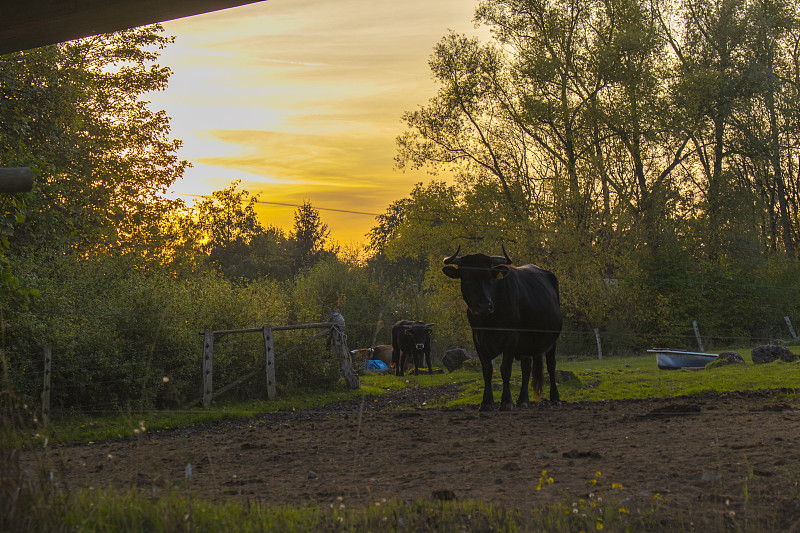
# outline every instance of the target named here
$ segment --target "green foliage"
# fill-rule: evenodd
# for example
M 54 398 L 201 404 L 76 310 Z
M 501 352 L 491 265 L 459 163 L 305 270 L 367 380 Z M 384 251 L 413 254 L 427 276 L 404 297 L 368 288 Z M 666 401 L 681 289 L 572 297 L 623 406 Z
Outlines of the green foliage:
M 325 321 L 332 310 L 337 309 L 345 318 L 345 325 L 348 347 L 353 348 L 365 347 L 375 344 L 387 344 L 391 342 L 374 342 L 378 339 L 389 340 L 391 324 L 393 324 L 390 303 L 382 298 L 381 287 L 371 279 L 368 271 L 355 265 L 347 264 L 335 259 L 328 259 L 317 262 L 313 267 L 304 270 L 296 277 L 291 303 L 291 316 L 297 323 Z M 385 320 L 392 323 L 383 324 Z
M 139 257 L 128 255 L 89 260 L 79 260 L 66 256 L 50 258 L 49 265 L 40 261 L 24 263 L 26 276 L 36 279 L 42 295 L 27 308 L 6 314 L 6 350 L 12 388 L 30 401 L 37 396 L 41 385 L 41 346 L 50 345 L 53 351 L 52 402 L 54 408 L 99 410 L 138 409 L 173 407 L 198 395 L 200 390 L 201 332 L 206 329 L 223 329 L 285 321 L 277 295 L 282 292 L 277 285 L 264 281 L 251 287 L 237 287 L 208 271 L 190 279 L 174 280 L 156 265 L 143 263 Z M 251 370 L 264 348 L 240 339 L 220 346 L 215 370 L 223 380 L 246 365 Z M 251 354 L 249 363 L 244 360 L 246 354 Z
M 156 25 L 0 56 L 0 112 L 5 126 L 0 133 L 0 164 L 7 166 L 31 166 L 37 176 L 36 191 L 28 199 L 28 221 L 17 229 L 15 248 L 93 253 L 114 248 L 136 249 L 146 235 L 151 234 L 175 203 L 165 200 L 162 194 L 182 173 L 187 164 L 175 157 L 181 141 L 168 139 L 169 119 L 163 111 L 152 111 L 141 97 L 148 92 L 164 89 L 170 75 L 170 69 L 155 64 L 159 50 L 173 40 L 160 35 L 161 27 Z
M 26 299 L 30 295 L 36 296 L 36 290 L 30 291 L 25 288 L 24 281 L 18 278 L 8 254 L 10 247 L 10 241 L 14 234 L 14 226 L 25 222 L 25 210 L 24 195 L 18 194 L 13 195 L 5 194 L 0 197 L 0 301 L 17 301 Z

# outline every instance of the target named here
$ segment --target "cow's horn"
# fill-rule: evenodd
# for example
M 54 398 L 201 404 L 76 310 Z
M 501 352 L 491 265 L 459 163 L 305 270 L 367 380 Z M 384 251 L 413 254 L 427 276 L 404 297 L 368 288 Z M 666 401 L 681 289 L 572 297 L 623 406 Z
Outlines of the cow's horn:
M 502 247 L 503 252 L 503 256 L 491 256 L 493 266 L 502 265 L 508 265 L 512 264 L 512 260 L 509 257 L 505 250 L 504 245 Z
M 444 259 L 444 264 L 459 264 L 459 258 L 457 257 L 460 251 L 460 244 L 456 252 L 451 256 Z
M 504 247 L 504 244 L 501 244 L 501 246 L 505 259 L 507 263 L 505 264 L 511 264 L 513 263 L 509 256 L 508 255 Z

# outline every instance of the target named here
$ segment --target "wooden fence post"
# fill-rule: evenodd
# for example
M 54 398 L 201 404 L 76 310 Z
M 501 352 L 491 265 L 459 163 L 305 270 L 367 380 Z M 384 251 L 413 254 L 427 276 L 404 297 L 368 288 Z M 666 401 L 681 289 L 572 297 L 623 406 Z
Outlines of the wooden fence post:
M 344 333 L 344 319 L 342 315 L 335 310 L 329 315 L 329 320 L 332 324 L 331 329 L 331 345 L 334 355 L 339 359 L 341 372 L 349 388 L 354 389 L 360 388 L 360 381 L 358 376 L 353 370 L 349 351 L 346 344 L 346 339 Z
M 702 341 L 698 326 L 697 321 L 693 321 L 693 326 L 700 352 L 705 352 L 702 342 Z
M 204 334 L 203 365 L 203 407 L 207 407 L 211 405 L 213 391 L 212 372 L 212 357 L 213 349 L 214 331 L 206 330 Z
M 42 422 L 45 427 L 47 427 L 49 423 L 50 405 L 50 396 L 51 388 L 50 390 L 51 367 L 51 346 L 44 346 L 43 354 L 44 352 L 44 374 L 43 381 L 42 404 Z
M 602 352 L 600 336 L 598 328 L 595 328 L 594 331 L 596 339 L 598 355 L 598 359 L 602 360 Z
M 789 317 L 785 315 L 784 319 L 794 340 L 795 340 L 799 339 L 793 327 Z
M 276 394 L 275 367 L 274 340 L 271 326 L 264 326 L 262 330 L 265 346 L 266 363 L 265 361 L 267 384 L 267 398 L 270 400 L 274 399 Z

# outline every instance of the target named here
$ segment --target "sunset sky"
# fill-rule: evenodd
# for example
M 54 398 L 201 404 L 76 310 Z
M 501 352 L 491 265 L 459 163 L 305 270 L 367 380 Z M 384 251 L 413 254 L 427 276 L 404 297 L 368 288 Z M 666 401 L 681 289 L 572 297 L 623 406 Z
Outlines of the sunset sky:
M 194 165 L 170 191 L 192 204 L 193 197 L 226 187 L 239 178 L 243 187 L 264 201 L 297 205 L 309 200 L 332 230 L 332 237 L 341 244 L 360 243 L 375 221 L 373 216 L 341 213 L 334 209 L 382 214 L 391 201 L 407 196 L 414 184 L 432 179 L 425 171 L 394 170 L 395 139 L 403 130 L 402 113 L 424 104 L 437 92 L 427 64 L 435 44 L 450 30 L 487 37 L 486 28 L 475 29 L 472 19 L 476 0 L 336 0 L 268 0 L 256 4 L 163 23 L 168 34 L 176 36 L 176 42 L 163 52 L 160 64 L 172 67 L 173 73 L 168 90 L 149 96 L 154 106 L 172 117 L 172 135 L 185 143 L 179 155 Z M 261 204 L 262 223 L 291 229 L 295 208 Z

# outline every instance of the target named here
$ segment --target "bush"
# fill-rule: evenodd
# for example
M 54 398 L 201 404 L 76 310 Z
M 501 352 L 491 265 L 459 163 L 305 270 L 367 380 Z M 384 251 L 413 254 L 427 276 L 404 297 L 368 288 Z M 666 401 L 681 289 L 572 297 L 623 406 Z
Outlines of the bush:
M 104 257 L 91 261 L 63 257 L 52 260 L 51 264 L 31 266 L 28 276 L 36 279 L 42 296 L 28 307 L 8 313 L 6 317 L 6 349 L 11 387 L 28 402 L 35 402 L 42 389 L 42 346 L 52 346 L 51 406 L 55 409 L 76 409 L 94 411 L 136 410 L 177 406 L 200 395 L 201 382 L 202 331 L 209 329 L 231 329 L 284 321 L 282 291 L 276 284 L 264 280 L 245 287 L 238 287 L 209 271 L 201 271 L 188 278 L 177 279 L 156 265 L 144 265 L 137 257 Z M 240 338 L 223 342 L 215 354 L 215 376 L 223 379 L 257 363 L 258 353 L 263 358 L 263 340 Z

